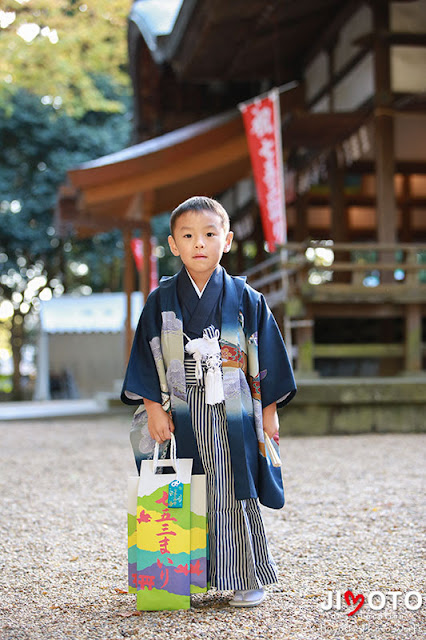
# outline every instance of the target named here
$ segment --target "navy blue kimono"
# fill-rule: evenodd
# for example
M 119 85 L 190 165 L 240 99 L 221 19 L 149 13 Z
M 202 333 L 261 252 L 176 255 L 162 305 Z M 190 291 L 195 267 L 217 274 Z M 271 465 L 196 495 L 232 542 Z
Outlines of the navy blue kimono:
M 178 456 L 194 458 L 194 473 L 204 473 L 196 443 L 187 401 L 184 364 L 184 332 L 190 338 L 199 337 L 207 325 L 219 325 L 224 389 L 229 443 L 234 474 L 235 494 L 238 500 L 259 497 L 260 503 L 272 508 L 281 508 L 285 502 L 280 468 L 273 467 L 266 452 L 262 420 L 262 409 L 276 401 L 278 408 L 289 402 L 296 393 L 294 377 L 280 332 L 263 296 L 248 285 L 244 278 L 230 276 L 220 266 L 212 276 L 199 300 L 184 268 L 178 274 L 162 281 L 157 289 L 148 297 L 137 328 L 121 396 L 122 401 L 128 404 L 138 404 L 145 398 L 161 403 L 166 411 L 171 411 L 174 424 Z

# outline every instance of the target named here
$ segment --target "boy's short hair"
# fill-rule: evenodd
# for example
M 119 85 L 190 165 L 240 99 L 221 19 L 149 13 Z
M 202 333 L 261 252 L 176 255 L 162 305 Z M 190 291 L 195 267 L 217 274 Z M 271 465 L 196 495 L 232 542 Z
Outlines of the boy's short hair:
M 173 235 L 176 223 L 179 217 L 185 213 L 191 211 L 209 211 L 213 212 L 220 217 L 225 234 L 229 233 L 230 227 L 230 221 L 228 213 L 219 202 L 211 198 L 204 196 L 193 196 L 176 207 L 171 214 L 170 219 L 170 230 L 172 237 Z

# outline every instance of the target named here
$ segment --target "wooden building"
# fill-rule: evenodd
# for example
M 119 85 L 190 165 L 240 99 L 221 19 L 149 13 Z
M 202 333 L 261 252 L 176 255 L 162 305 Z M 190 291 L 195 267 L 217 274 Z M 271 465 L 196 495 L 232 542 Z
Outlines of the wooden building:
M 134 91 L 135 109 L 133 146 L 118 153 L 80 166 L 69 172 L 70 183 L 61 190 L 58 211 L 63 228 L 69 224 L 87 233 L 115 226 L 122 227 L 127 248 L 134 228 L 142 229 L 148 254 L 151 216 L 167 211 L 191 194 L 204 193 L 218 197 L 229 211 L 237 239 L 236 253 L 228 259 L 266 294 L 284 328 L 295 359 L 297 377 L 336 376 L 420 375 L 425 370 L 426 296 L 426 195 L 426 0 L 397 1 L 302 0 L 298 2 L 249 0 L 183 0 L 171 31 L 160 35 L 152 26 L 143 0 L 135 1 L 129 16 L 129 62 Z M 282 136 L 287 192 L 288 247 L 272 257 L 265 253 L 243 124 L 236 105 L 275 86 L 281 87 Z M 246 246 L 257 246 L 256 265 L 247 271 Z M 128 300 L 131 287 L 131 251 L 126 252 Z

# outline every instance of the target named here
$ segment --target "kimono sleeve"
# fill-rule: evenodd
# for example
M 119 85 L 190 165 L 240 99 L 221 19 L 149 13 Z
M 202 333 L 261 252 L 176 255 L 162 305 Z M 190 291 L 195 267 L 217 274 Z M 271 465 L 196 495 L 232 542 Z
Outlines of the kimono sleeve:
M 296 395 L 296 385 L 292 369 L 281 333 L 273 315 L 266 302 L 265 298 L 261 294 L 258 304 L 258 350 L 261 394 L 262 408 L 276 402 L 278 408 L 287 404 Z
M 161 404 L 161 392 L 159 379 L 150 343 L 153 337 L 160 334 L 160 314 L 158 308 L 158 297 L 154 291 L 148 298 L 144 307 L 135 333 L 130 356 L 124 380 L 121 395 L 121 401 L 126 404 L 140 404 L 146 398 Z

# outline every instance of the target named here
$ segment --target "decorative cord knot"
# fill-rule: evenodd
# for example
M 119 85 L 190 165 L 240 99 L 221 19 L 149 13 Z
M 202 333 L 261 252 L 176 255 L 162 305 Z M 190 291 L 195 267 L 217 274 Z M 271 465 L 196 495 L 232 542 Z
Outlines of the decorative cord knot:
M 205 396 L 206 404 L 212 405 L 220 403 L 224 401 L 224 396 L 221 365 L 221 355 L 219 341 L 219 330 L 212 325 L 203 330 L 203 337 L 191 340 L 186 344 L 185 349 L 189 354 L 193 355 L 196 362 L 196 376 L 199 381 L 203 378 L 202 363 L 204 363 L 207 369 L 205 377 Z

